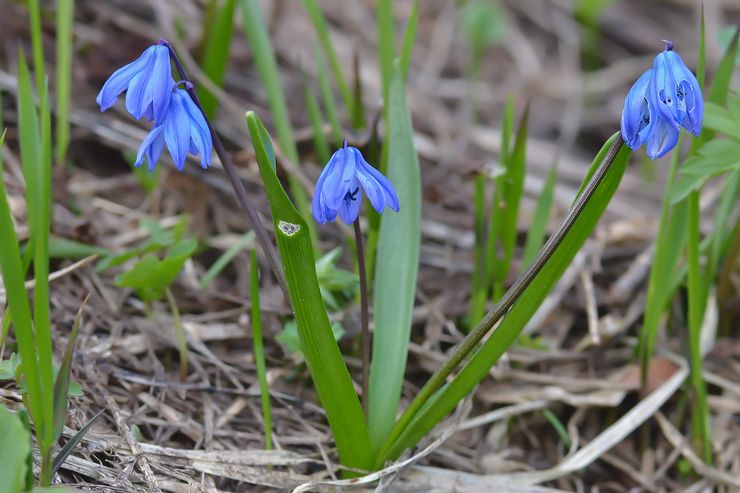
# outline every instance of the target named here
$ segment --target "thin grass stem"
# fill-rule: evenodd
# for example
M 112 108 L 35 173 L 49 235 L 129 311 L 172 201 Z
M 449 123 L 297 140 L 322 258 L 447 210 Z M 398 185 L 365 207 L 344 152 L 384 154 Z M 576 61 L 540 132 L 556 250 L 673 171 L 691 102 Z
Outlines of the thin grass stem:
M 271 410 L 270 404 L 269 389 L 266 373 L 266 365 L 261 316 L 259 286 L 259 277 L 258 266 L 254 250 L 251 250 L 251 270 L 250 275 L 251 297 L 251 315 L 254 357 L 257 373 L 260 392 L 264 425 L 265 448 L 269 450 L 273 448 L 272 441 Z
M 359 218 L 353 222 L 357 255 L 360 289 L 361 317 L 362 346 L 361 350 L 362 356 L 362 405 L 366 416 L 368 412 L 369 381 L 369 376 L 371 345 L 371 338 L 369 328 L 369 318 L 368 301 L 367 280 L 363 240 Z

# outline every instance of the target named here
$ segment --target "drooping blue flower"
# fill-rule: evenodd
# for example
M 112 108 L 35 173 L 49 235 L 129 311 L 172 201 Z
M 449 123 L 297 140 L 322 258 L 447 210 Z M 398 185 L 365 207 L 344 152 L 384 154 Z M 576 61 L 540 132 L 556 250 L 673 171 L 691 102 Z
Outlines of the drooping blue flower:
M 360 151 L 356 148 L 347 145 L 346 140 L 344 146 L 333 154 L 328 163 L 324 168 L 317 182 L 312 203 L 312 213 L 316 221 L 321 224 L 334 221 L 338 215 L 347 224 L 351 224 L 357 219 L 362 201 L 363 191 L 367 194 L 370 202 L 376 211 L 382 213 L 387 206 L 397 212 L 399 211 L 399 201 L 396 193 L 390 181 L 382 174 L 366 162 Z
M 665 40 L 665 50 L 656 56 L 653 67 L 654 74 L 651 88 L 653 100 L 664 117 L 673 120 L 677 125 L 681 125 L 694 135 L 698 136 L 702 128 L 703 106 L 703 95 L 697 79 L 684 63 L 680 56 L 673 49 L 673 44 Z
M 630 90 L 626 98 L 621 120 L 621 131 L 627 146 L 634 150 L 645 144 L 648 156 L 652 159 L 660 158 L 674 147 L 678 138 L 678 126 L 671 121 L 666 119 L 658 110 L 656 105 L 651 98 L 650 87 L 653 81 L 654 70 L 649 69 L 638 79 Z
M 171 74 L 170 56 L 168 47 L 162 44 L 149 46 L 139 58 L 114 72 L 103 86 L 96 99 L 101 111 L 105 111 L 116 103 L 118 97 L 123 91 L 127 91 L 126 98 L 126 107 L 130 114 L 138 120 L 143 116 L 158 123 L 162 122 L 169 106 L 173 88 L 175 83 Z
M 202 168 L 206 169 L 212 162 L 212 140 L 209 128 L 201 111 L 185 90 L 177 88 L 172 94 L 170 103 L 161 123 L 153 127 L 140 146 L 135 164 L 140 167 L 145 157 L 148 161 L 150 171 L 154 170 L 157 161 L 166 143 L 169 152 L 178 169 L 182 171 L 188 152 L 196 155 L 200 154 Z
M 634 84 L 626 97 L 621 120 L 621 131 L 624 141 L 631 149 L 635 150 L 644 144 L 648 155 L 652 159 L 660 158 L 671 150 L 677 144 L 680 125 L 696 135 L 700 133 L 702 124 L 703 98 L 698 82 L 676 53 L 672 51 L 673 45 L 666 41 L 666 49 L 656 57 L 653 67 L 645 72 Z

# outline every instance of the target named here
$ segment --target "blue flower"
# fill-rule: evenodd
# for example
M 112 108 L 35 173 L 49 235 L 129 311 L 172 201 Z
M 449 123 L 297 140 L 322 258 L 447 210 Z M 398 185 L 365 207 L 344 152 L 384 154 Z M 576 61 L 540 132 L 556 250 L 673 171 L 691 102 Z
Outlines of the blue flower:
M 210 130 L 201 111 L 185 90 L 177 88 L 174 92 L 162 122 L 154 126 L 141 144 L 137 155 L 136 166 L 142 165 L 145 155 L 149 163 L 149 168 L 152 172 L 165 145 L 165 143 L 178 169 L 182 171 L 188 152 L 196 155 L 200 154 L 202 168 L 206 169 L 211 164 L 212 156 L 212 142 Z
M 364 190 L 376 211 L 382 213 L 387 206 L 397 212 L 399 211 L 399 203 L 397 195 L 390 181 L 382 174 L 366 162 L 359 150 L 347 145 L 346 140 L 343 147 L 335 152 L 321 173 L 316 186 L 312 204 L 312 213 L 316 221 L 321 224 L 334 221 L 338 215 L 347 224 L 352 224 L 358 216 Z
M 627 146 L 634 150 L 645 144 L 648 156 L 652 159 L 661 157 L 672 149 L 678 141 L 678 126 L 669 121 L 659 112 L 650 95 L 650 87 L 653 81 L 653 70 L 649 69 L 638 79 L 630 90 L 626 98 L 621 120 L 621 131 Z
M 671 42 L 665 41 L 666 45 L 664 51 L 657 55 L 654 61 L 653 70 L 652 98 L 665 118 L 672 119 L 677 125 L 681 125 L 694 135 L 698 136 L 702 128 L 703 106 L 703 95 L 697 79 L 684 63 L 680 56 L 674 50 Z
M 170 54 L 167 46 L 161 44 L 148 47 L 138 59 L 115 71 L 103 86 L 96 99 L 101 111 L 105 111 L 116 103 L 118 97 L 123 91 L 127 91 L 126 98 L 126 107 L 130 114 L 138 120 L 143 116 L 158 123 L 162 122 L 169 106 L 172 92 L 175 83 L 171 75 Z
M 665 50 L 656 56 L 653 68 L 646 71 L 634 84 L 626 97 L 621 120 L 621 131 L 624 141 L 631 149 L 635 150 L 644 144 L 648 155 L 652 159 L 660 158 L 671 150 L 677 144 L 680 125 L 684 127 L 696 136 L 700 133 L 702 125 L 703 97 L 697 80 L 684 64 L 679 55 L 672 51 L 673 45 L 667 41 Z

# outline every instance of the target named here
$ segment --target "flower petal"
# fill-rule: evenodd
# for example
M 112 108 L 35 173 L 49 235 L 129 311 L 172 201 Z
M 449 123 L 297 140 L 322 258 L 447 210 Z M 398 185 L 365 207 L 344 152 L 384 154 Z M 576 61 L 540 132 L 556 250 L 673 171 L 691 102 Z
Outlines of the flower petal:
M 628 146 L 634 150 L 638 148 L 644 143 L 652 128 L 656 112 L 649 96 L 649 90 L 654 70 L 650 69 L 643 74 L 634 84 L 627 95 L 623 109 L 621 120 L 621 131 L 623 138 Z
M 695 135 L 699 135 L 702 127 L 703 107 L 703 96 L 697 79 L 684 63 L 679 54 L 668 49 L 656 56 L 654 63 L 655 77 L 651 90 L 655 103 L 664 116 L 672 120 L 678 125 L 682 126 Z
M 351 191 L 347 193 L 343 199 L 338 211 L 340 217 L 348 226 L 358 219 L 360 207 L 362 203 L 362 189 L 358 180 L 355 178 L 351 183 L 350 187 Z
M 181 89 L 178 89 L 172 97 L 171 103 L 164 122 L 164 133 L 167 146 L 178 170 L 182 171 L 188 152 L 190 144 L 190 120 L 184 106 L 182 99 Z
M 325 214 L 323 202 L 321 198 L 323 189 L 327 174 L 331 172 L 333 165 L 332 161 L 330 160 L 329 164 L 323 169 L 316 184 L 312 201 L 312 214 L 314 218 L 319 224 L 323 224 L 327 222 L 328 216 Z
M 171 66 L 169 50 L 165 45 L 158 45 L 152 71 L 148 85 L 145 94 L 145 101 L 147 105 L 151 104 L 153 111 L 154 121 L 158 123 L 163 121 L 166 112 L 170 102 L 174 81 L 171 74 Z
M 118 95 L 127 89 L 133 77 L 145 69 L 149 62 L 153 57 L 155 53 L 155 46 L 151 46 L 143 52 L 139 58 L 115 71 L 104 84 L 96 98 L 96 101 L 99 106 L 101 111 L 105 111 L 116 103 Z
M 655 122 L 652 131 L 645 142 L 647 154 L 650 159 L 656 159 L 661 157 L 670 151 L 677 144 L 679 133 L 679 127 L 673 122 L 661 116 Z
M 331 158 L 327 166 L 332 166 L 327 174 L 324 185 L 321 191 L 321 198 L 325 206 L 333 210 L 339 209 L 346 193 L 350 191 L 352 184 L 355 180 L 355 172 L 356 164 L 350 152 L 345 149 L 338 149 Z
M 138 151 L 135 166 L 139 167 L 143 162 L 145 155 L 149 161 L 149 167 L 150 171 L 154 170 L 157 161 L 162 151 L 164 144 L 163 132 L 164 128 L 161 124 L 152 128 L 141 144 Z
M 201 110 L 195 103 L 187 92 L 184 90 L 182 97 L 185 109 L 190 119 L 191 129 L 191 138 L 195 141 L 201 143 L 197 147 L 198 151 L 201 155 L 201 165 L 205 170 L 211 163 L 213 150 L 211 133 L 206 121 Z
M 362 180 L 362 175 L 367 174 L 378 184 L 384 195 L 384 201 L 386 205 L 396 212 L 400 211 L 398 196 L 390 180 L 379 171 L 368 163 L 364 158 L 359 151 L 355 149 L 360 158 L 360 162 L 357 173 L 358 177 Z M 376 209 L 378 212 L 382 212 L 382 209 Z M 370 194 L 368 191 L 368 197 Z

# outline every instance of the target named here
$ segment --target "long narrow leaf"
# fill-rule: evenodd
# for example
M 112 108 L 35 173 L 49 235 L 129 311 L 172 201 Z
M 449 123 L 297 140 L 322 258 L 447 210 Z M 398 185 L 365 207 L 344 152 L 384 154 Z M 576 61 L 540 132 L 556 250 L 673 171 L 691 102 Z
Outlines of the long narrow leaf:
M 336 442 L 342 464 L 350 467 L 369 468 L 372 461 L 368 432 L 361 406 L 348 371 L 333 335 L 327 313 L 321 295 L 316 272 L 310 234 L 306 222 L 293 205 L 283 189 L 268 156 L 271 143 L 263 138 L 266 133 L 261 122 L 253 112 L 249 112 L 246 119 L 272 213 L 279 251 L 281 255 L 292 305 L 297 323 L 301 347 L 320 400 L 324 408 Z
M 396 57 L 395 42 L 394 16 L 393 11 L 394 4 L 393 0 L 378 0 L 376 10 L 376 15 L 378 34 L 378 58 L 380 66 L 382 94 L 384 103 L 384 107 L 387 113 L 389 103 L 389 93 L 394 75 L 394 61 Z
M 74 350 L 83 312 L 89 298 L 89 294 L 82 303 L 76 315 L 72 330 L 70 333 L 61 366 L 57 374 L 54 386 L 54 421 L 53 428 L 54 430 L 53 441 L 57 441 L 61 435 L 66 418 L 71 366 Z
M 251 302 L 251 320 L 253 340 L 253 350 L 259 385 L 263 415 L 263 421 L 265 441 L 265 449 L 269 450 L 272 449 L 272 434 L 271 411 L 264 350 L 263 336 L 261 316 L 259 286 L 259 278 L 258 265 L 255 251 L 251 250 L 250 280 Z
M 522 255 L 522 271 L 530 264 L 545 241 L 546 232 L 554 195 L 554 191 L 557 175 L 557 167 L 553 166 L 547 176 L 545 183 L 537 201 L 532 221 L 530 225 Z
M 407 22 L 403 37 L 399 59 L 402 74 L 404 81 L 407 80 L 411 57 L 416 36 L 419 14 L 419 0 L 415 0 L 413 6 L 412 10 Z
M 70 125 L 69 120 L 69 111 L 71 91 L 72 47 L 73 47 L 72 30 L 74 15 L 74 0 L 58 0 L 57 8 L 56 53 L 56 131 L 57 140 L 56 153 L 56 163 L 64 166 L 69 140 Z
M 327 23 L 316 0 L 303 0 L 304 7 L 308 14 L 318 38 L 331 67 L 336 82 L 340 91 L 346 107 L 354 126 L 356 126 L 356 122 L 353 95 L 329 35 L 329 31 Z
M 415 444 L 456 406 L 488 372 L 501 356 L 514 342 L 523 328 L 561 276 L 592 231 L 616 190 L 625 170 L 630 152 L 626 146 L 622 146 L 610 164 L 595 162 L 603 174 L 592 189 L 592 194 L 584 196 L 586 201 L 580 214 L 576 216 L 561 241 L 532 280 L 515 300 L 497 328 L 465 364 L 452 382 L 440 389 L 411 419 L 391 445 L 383 449 L 376 464 L 395 458 L 405 449 Z M 606 147 L 613 141 L 614 137 L 604 146 Z
M 396 214 L 389 212 L 382 216 L 375 275 L 374 302 L 375 330 L 370 374 L 369 403 L 369 429 L 373 447 L 378 447 L 385 439 L 393 424 L 398 406 L 406 363 L 418 269 L 421 233 L 421 183 L 418 159 L 413 139 L 413 129 L 405 95 L 405 88 L 398 64 L 389 94 L 389 163 L 387 176 L 396 189 L 400 202 L 400 212 Z
M 235 0 L 226 0 L 221 8 L 217 9 L 217 4 L 213 2 L 213 8 L 217 10 L 213 23 L 213 28 L 206 33 L 206 40 L 202 60 L 202 70 L 216 85 L 222 86 L 228 64 L 231 40 L 233 36 L 234 22 Z M 205 88 L 201 86 L 198 89 L 198 97 L 206 115 L 212 119 L 216 115 L 217 99 Z
M 37 427 L 43 428 L 41 409 L 42 403 L 32 319 L 30 304 L 24 282 L 23 267 L 16 235 L 10 209 L 7 200 L 4 182 L 2 178 L 3 170 L 0 165 L 0 264 L 9 307 L 12 309 L 13 325 L 16 339 L 22 363 L 22 370 L 26 383 L 29 413 Z M 0 139 L 0 147 L 4 141 L 5 132 Z M 24 82 L 30 88 L 30 78 Z M 24 86 L 19 85 L 19 90 Z
M 86 433 L 96 421 L 103 413 L 106 409 L 101 409 L 63 446 L 54 458 L 52 463 L 51 472 L 52 476 L 53 476 L 71 453 L 84 437 Z M 53 492 L 64 491 L 62 490 L 49 488 L 48 491 Z M 39 491 L 38 489 L 34 489 L 34 492 Z

